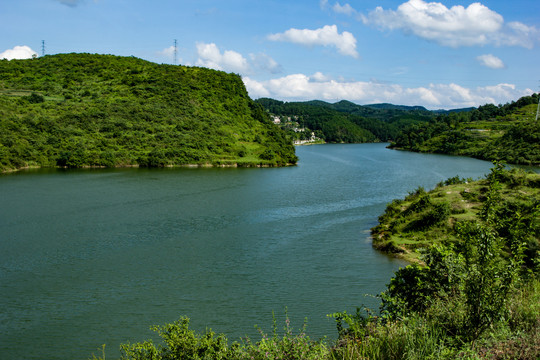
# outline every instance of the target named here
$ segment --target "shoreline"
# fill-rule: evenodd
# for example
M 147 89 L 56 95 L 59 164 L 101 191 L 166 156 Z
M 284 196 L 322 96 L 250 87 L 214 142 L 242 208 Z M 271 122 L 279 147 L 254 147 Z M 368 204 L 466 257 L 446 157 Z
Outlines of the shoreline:
M 146 168 L 150 169 L 165 168 L 188 168 L 192 169 L 199 168 L 263 168 L 296 166 L 296 163 L 288 163 L 284 165 L 265 164 L 257 163 L 241 163 L 219 164 L 205 163 L 199 164 L 193 163 L 195 164 L 187 164 L 169 165 L 148 167 L 137 164 L 130 164 L 113 166 L 91 165 L 87 165 L 79 167 L 55 166 L 40 166 L 36 165 L 26 166 L 20 168 L 3 170 L 0 174 L 10 174 L 28 170 L 51 169 L 110 169 L 133 168 Z
M 301 141 L 297 141 L 293 142 L 293 145 L 296 146 L 316 145 L 319 144 L 326 144 L 326 142 L 322 140 L 311 141 L 309 140 L 299 140 Z

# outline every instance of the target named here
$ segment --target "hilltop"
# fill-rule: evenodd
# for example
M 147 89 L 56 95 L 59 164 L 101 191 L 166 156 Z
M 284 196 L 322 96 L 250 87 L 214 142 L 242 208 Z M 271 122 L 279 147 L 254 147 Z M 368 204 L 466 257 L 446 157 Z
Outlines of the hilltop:
M 389 110 L 390 109 L 398 110 L 413 111 L 428 111 L 425 107 L 421 106 L 414 106 L 396 105 L 388 103 L 380 103 L 376 104 L 370 104 L 364 105 L 367 107 L 384 110 L 385 109 Z
M 190 164 L 226 166 L 283 166 L 297 161 L 291 141 L 281 129 L 273 124 L 261 106 L 251 101 L 240 76 L 204 68 L 155 64 L 138 58 L 88 54 L 61 54 L 26 60 L 0 60 L 0 172 L 26 167 L 147 166 L 174 166 Z

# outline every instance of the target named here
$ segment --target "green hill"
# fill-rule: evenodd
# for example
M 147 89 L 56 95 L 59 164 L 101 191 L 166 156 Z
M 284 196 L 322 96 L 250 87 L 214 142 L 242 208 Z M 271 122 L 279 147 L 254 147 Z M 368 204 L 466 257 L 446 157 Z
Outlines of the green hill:
M 312 130 L 316 136 L 327 142 L 348 143 L 387 141 L 391 143 L 390 147 L 412 151 L 449 154 L 473 157 L 492 161 L 528 165 L 540 165 L 540 123 L 535 121 L 539 94 L 533 94 L 504 105 L 488 104 L 475 108 L 429 111 L 421 106 L 406 106 L 387 104 L 358 105 L 344 100 L 334 103 L 316 100 L 304 102 L 286 102 L 265 98 L 255 100 L 271 114 L 287 120 L 281 127 L 289 131 L 289 136 L 301 140 L 310 137 Z
M 0 60 L 0 172 L 31 166 L 43 167 L 60 166 L 75 167 L 98 166 L 174 166 L 187 164 L 233 166 L 278 166 L 293 164 L 297 161 L 291 141 L 281 129 L 271 123 L 265 111 L 248 97 L 244 84 L 238 75 L 203 68 L 166 65 L 160 65 L 132 57 L 84 54 L 62 54 L 26 60 Z
M 287 119 L 292 119 L 293 124 L 285 124 L 284 128 L 289 130 L 289 135 L 295 138 L 294 128 L 309 129 L 305 134 L 309 137 L 312 131 L 320 138 L 327 142 L 334 143 L 345 143 L 384 142 L 392 140 L 399 134 L 401 130 L 411 125 L 428 121 L 434 118 L 436 115 L 420 107 L 384 106 L 382 108 L 358 105 L 344 100 L 332 104 L 322 101 L 316 100 L 304 102 L 284 102 L 277 100 L 265 98 L 255 100 L 260 104 L 272 115 Z
M 428 122 L 415 124 L 403 129 L 390 147 L 422 152 L 440 153 L 473 157 L 492 161 L 496 160 L 508 163 L 540 166 L 540 124 L 535 120 L 539 95 L 534 94 L 508 104 L 496 106 L 491 104 L 485 105 L 471 111 L 440 115 Z
M 364 106 L 376 109 L 396 110 L 415 111 L 428 111 L 425 107 L 421 106 L 413 106 L 397 105 L 386 103 L 380 103 L 376 104 L 368 104 Z

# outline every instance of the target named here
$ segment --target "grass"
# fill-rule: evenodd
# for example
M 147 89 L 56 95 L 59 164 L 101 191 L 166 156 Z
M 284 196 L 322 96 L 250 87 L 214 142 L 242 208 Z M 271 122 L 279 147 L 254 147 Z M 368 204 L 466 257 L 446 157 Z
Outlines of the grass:
M 464 341 L 451 332 L 463 326 L 464 317 L 463 304 L 460 299 L 455 299 L 450 302 L 437 302 L 424 314 L 414 313 L 398 321 L 386 322 L 379 318 L 373 318 L 368 321 L 365 334 L 360 338 L 354 336 L 341 338 L 332 349 L 330 358 L 335 360 L 356 359 L 384 360 L 391 359 L 510 359 L 536 360 L 540 357 L 540 281 L 536 279 L 523 285 L 522 289 L 516 289 L 508 299 L 508 317 L 502 321 L 497 323 L 473 343 Z
M 379 217 L 379 224 L 372 229 L 373 246 L 378 249 L 393 253 L 412 262 L 417 261 L 423 249 L 437 243 L 447 244 L 456 242 L 457 238 L 454 227 L 456 223 L 476 219 L 484 201 L 487 188 L 487 180 L 467 181 L 462 178 L 460 183 L 448 185 L 441 184 L 427 193 L 421 187 L 402 200 L 396 200 L 388 206 L 384 214 Z M 540 174 L 528 174 L 517 169 L 510 173 L 502 189 L 502 201 L 516 207 L 525 206 L 532 200 L 540 198 L 540 190 L 537 184 L 540 182 Z M 445 203 L 449 205 L 450 211 L 447 217 L 436 224 L 432 224 L 427 227 L 415 226 L 422 222 L 428 212 Z M 423 196 L 428 203 L 425 208 L 415 211 L 414 208 Z

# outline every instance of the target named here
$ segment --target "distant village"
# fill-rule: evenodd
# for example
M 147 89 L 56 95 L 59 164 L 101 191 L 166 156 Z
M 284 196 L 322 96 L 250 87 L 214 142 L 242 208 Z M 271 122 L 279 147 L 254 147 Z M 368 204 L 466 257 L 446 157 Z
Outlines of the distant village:
M 324 143 L 324 140 L 316 136 L 314 131 L 308 128 L 304 127 L 300 127 L 299 120 L 299 116 L 281 116 L 271 115 L 273 123 L 279 126 L 283 129 L 293 138 L 293 145 L 302 145 L 318 143 Z

